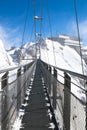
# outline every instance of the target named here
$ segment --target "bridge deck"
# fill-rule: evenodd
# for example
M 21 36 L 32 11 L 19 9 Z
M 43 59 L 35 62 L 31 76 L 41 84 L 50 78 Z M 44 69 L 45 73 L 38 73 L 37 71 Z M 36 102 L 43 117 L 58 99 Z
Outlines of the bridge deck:
M 22 128 L 19 129 L 22 130 L 52 130 L 56 128 L 51 128 L 52 120 L 49 115 L 48 112 L 49 114 L 48 110 L 49 112 L 49 106 L 47 105 L 48 101 L 47 99 L 46 101 L 46 95 L 45 91 L 44 84 L 42 81 L 42 76 L 38 65 L 37 65 L 34 77 L 33 84 L 32 82 L 32 87 L 29 97 L 28 104 L 25 108 L 25 113 L 22 120 Z

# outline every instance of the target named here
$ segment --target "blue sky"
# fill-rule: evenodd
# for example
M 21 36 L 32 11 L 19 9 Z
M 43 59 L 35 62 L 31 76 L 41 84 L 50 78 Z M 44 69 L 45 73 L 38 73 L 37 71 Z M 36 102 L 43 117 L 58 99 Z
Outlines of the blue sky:
M 41 0 L 4 0 L 0 0 L 0 38 L 4 43 L 5 47 L 8 48 L 11 46 L 21 46 L 22 44 L 22 39 L 24 27 L 25 20 L 26 16 L 26 12 L 28 5 L 28 1 L 29 1 L 29 5 L 28 14 L 24 39 L 23 43 L 28 42 L 26 41 L 34 40 L 33 18 L 34 14 L 34 8 L 32 2 L 32 1 L 36 1 L 35 2 L 36 15 L 40 16 L 40 10 L 41 10 L 40 6 L 41 4 Z M 50 21 L 52 29 L 52 35 L 62 34 L 67 34 L 76 35 L 77 37 L 76 25 L 74 7 L 74 0 L 43 0 L 43 7 L 42 5 L 43 11 L 43 16 L 42 31 L 43 37 L 50 36 L 51 36 L 50 29 L 49 21 L 48 16 L 48 9 L 49 7 Z M 84 45 L 87 45 L 87 23 L 87 0 L 76 0 L 77 2 L 78 19 L 79 21 L 80 35 L 84 42 Z M 37 32 L 38 34 L 40 29 L 39 27 L 40 23 L 38 22 L 40 21 L 36 22 L 37 28 L 36 27 Z M 31 39 L 31 35 L 32 33 L 32 37 Z

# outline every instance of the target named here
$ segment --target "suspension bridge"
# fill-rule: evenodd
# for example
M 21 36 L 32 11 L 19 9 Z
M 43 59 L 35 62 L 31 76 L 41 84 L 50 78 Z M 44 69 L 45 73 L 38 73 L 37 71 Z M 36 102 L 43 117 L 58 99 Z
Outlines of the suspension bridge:
M 81 62 L 82 68 L 82 72 L 83 74 L 76 73 L 66 69 L 60 68 L 58 68 L 56 64 L 55 51 L 53 42 L 52 40 L 52 45 L 54 58 L 55 66 L 51 65 L 48 63 L 43 62 L 41 59 L 40 45 L 38 45 L 38 40 L 40 43 L 40 41 L 42 37 L 42 32 L 43 10 L 43 0 L 41 3 L 41 13 L 39 18 L 36 14 L 35 4 L 33 0 L 34 14 L 34 31 L 36 47 L 36 53 L 34 59 L 30 62 L 23 65 L 20 65 L 16 67 L 9 68 L 2 70 L 0 70 L 1 79 L 0 80 L 1 89 L 0 94 L 0 130 L 14 130 L 14 124 L 17 119 L 19 119 L 20 123 L 20 127 L 16 126 L 17 130 L 87 130 L 87 91 L 86 84 L 84 88 L 83 88 L 77 84 L 74 83 L 71 79 L 71 77 L 78 78 L 83 84 L 86 80 L 87 82 L 87 76 L 84 75 L 82 56 L 81 50 L 79 29 L 78 22 L 78 18 L 76 6 L 76 1 L 74 0 L 74 4 L 76 19 L 78 38 L 80 50 Z M 78 97 L 76 94 L 72 93 L 72 86 L 79 88 L 80 92 L 82 92 L 85 96 L 85 100 Z M 25 21 L 22 39 L 22 45 L 24 42 L 24 37 L 26 28 L 26 24 L 28 15 L 29 4 L 28 6 Z M 40 21 L 40 32 L 36 34 L 36 21 Z M 48 18 L 50 27 L 51 39 L 52 37 L 52 30 L 50 18 L 49 10 L 47 10 L 48 14 Z M 21 56 L 24 61 L 24 56 L 22 50 L 21 52 Z M 29 62 L 29 59 L 25 59 L 28 60 Z M 48 59 L 49 61 L 49 56 Z
M 70 130 L 74 129 L 81 130 L 86 130 L 87 128 L 87 114 L 86 110 L 87 105 L 84 101 L 80 99 L 75 95 L 71 92 L 71 86 L 72 84 L 80 88 L 82 92 L 86 95 L 87 95 L 87 91 L 71 81 L 71 79 L 70 75 L 72 75 L 79 78 L 83 80 L 87 80 L 87 76 L 86 76 L 66 70 L 61 69 L 51 65 L 47 64 L 39 59 L 25 65 L 8 69 L 1 71 L 0 72 L 2 74 L 2 78 L 0 82 L 1 83 L 0 100 L 0 124 L 1 130 L 12 130 L 15 121 L 18 117 L 21 121 L 21 124 L 19 130 Z M 59 81 L 58 80 L 59 75 L 64 81 L 64 83 L 63 83 Z M 64 72 L 64 76 L 59 74 L 58 71 Z M 13 76 L 14 77 L 15 75 L 15 80 L 11 80 L 9 79 Z M 8 75 L 15 70 L 15 74 Z

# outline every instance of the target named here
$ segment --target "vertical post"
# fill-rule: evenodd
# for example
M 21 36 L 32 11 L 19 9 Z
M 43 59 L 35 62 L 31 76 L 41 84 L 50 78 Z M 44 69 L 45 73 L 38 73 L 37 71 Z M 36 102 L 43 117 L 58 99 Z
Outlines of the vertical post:
M 54 75 L 53 88 L 53 108 L 56 109 L 56 105 L 57 93 L 57 71 L 54 67 L 54 74 L 52 75 Z
M 1 118 L 2 112 L 2 91 L 0 91 L 0 130 L 1 130 L 1 125 L 2 121 L 1 123 L 2 118 L 1 120 L 2 116 Z
M 6 73 L 2 76 L 2 80 L 1 85 L 2 89 L 6 87 L 8 83 L 8 72 Z
M 2 92 L 0 99 L 1 97 L 1 130 L 8 130 L 9 129 L 8 118 L 6 115 L 7 115 L 8 107 L 9 104 L 7 102 L 7 95 L 8 95 L 7 91 L 8 87 L 7 89 L 8 85 L 7 87 L 8 83 L 8 72 L 6 73 L 2 76 L 1 86 Z
M 49 78 L 49 95 L 51 95 L 51 73 L 52 69 L 51 71 L 51 66 L 49 66 L 49 73 L 50 71 Z
M 24 79 L 25 77 L 24 82 L 24 89 L 23 90 L 25 95 L 26 87 L 26 74 L 25 74 L 27 70 L 27 65 L 25 65 L 24 68 Z
M 46 65 L 46 69 L 48 70 L 48 65 Z
M 26 71 L 26 64 L 24 67 L 24 74 Z
M 67 75 L 69 74 L 64 73 L 65 77 L 64 90 L 64 106 L 63 117 L 64 121 L 62 122 L 64 122 L 64 126 L 63 130 L 70 130 L 70 109 L 71 101 L 70 103 L 71 99 L 70 91 L 71 89 L 71 78 Z
M 27 72 L 25 76 L 26 78 L 25 90 L 25 92 L 28 85 L 29 80 L 27 76 Z M 27 66 L 26 64 L 26 70 L 28 73 L 29 68 L 32 64 L 28 64 Z M 31 77 L 31 72 L 30 75 Z M 28 81 L 27 82 L 27 80 L 28 80 Z
M 51 66 L 49 66 L 49 71 L 51 75 Z
M 17 111 L 18 111 L 21 104 L 21 76 L 20 78 L 21 74 L 21 68 L 19 68 L 17 72 Z
M 87 130 L 87 87 L 86 89 L 86 130 Z
M 45 71 L 46 75 L 46 84 L 48 88 L 48 66 L 49 65 L 45 64 L 46 72 Z

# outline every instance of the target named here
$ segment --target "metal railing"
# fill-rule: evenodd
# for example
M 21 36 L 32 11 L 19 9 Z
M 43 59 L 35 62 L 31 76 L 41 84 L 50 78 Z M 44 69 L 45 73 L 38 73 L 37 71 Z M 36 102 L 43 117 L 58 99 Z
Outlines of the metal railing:
M 17 117 L 18 113 L 19 110 L 21 105 L 23 102 L 26 89 L 29 85 L 30 81 L 31 78 L 36 65 L 35 62 L 31 62 L 31 63 L 17 67 L 12 68 L 3 70 L 0 71 L 1 78 L 0 83 L 1 87 L 0 96 L 0 130 L 10 130 L 14 122 L 16 117 Z
M 53 109 L 53 110 L 59 130 L 86 130 L 87 128 L 87 102 L 86 98 L 87 96 L 87 92 L 85 88 L 83 87 L 84 81 L 85 80 L 87 79 L 87 76 L 82 75 L 68 70 L 61 69 L 57 67 L 49 65 L 39 60 L 40 66 L 41 71 L 47 87 L 47 92 L 49 96 L 50 102 Z M 18 112 L 22 103 L 23 103 L 24 98 L 26 89 L 29 85 L 33 72 L 35 69 L 36 64 L 37 63 L 33 62 L 26 65 L 0 71 L 1 78 L 0 81 L 1 88 L 0 95 L 0 129 L 3 130 L 10 130 L 18 114 Z M 73 92 L 73 88 L 77 89 L 76 90 L 75 93 Z M 82 83 L 82 87 L 81 85 Z
M 82 87 L 81 88 L 81 83 L 82 85 L 83 86 L 84 82 L 87 78 L 87 76 L 84 76 L 80 74 L 66 70 L 61 69 L 54 66 L 49 65 L 39 60 L 41 68 L 40 66 L 40 68 L 42 72 L 47 88 L 48 93 L 50 100 L 52 106 L 55 114 L 55 116 L 59 130 L 86 130 L 87 128 L 87 114 L 86 109 L 87 101 L 86 99 L 87 93 L 84 87 Z M 77 80 L 78 84 L 71 80 L 73 79 Z M 73 92 L 73 88 L 74 90 L 76 92 Z

